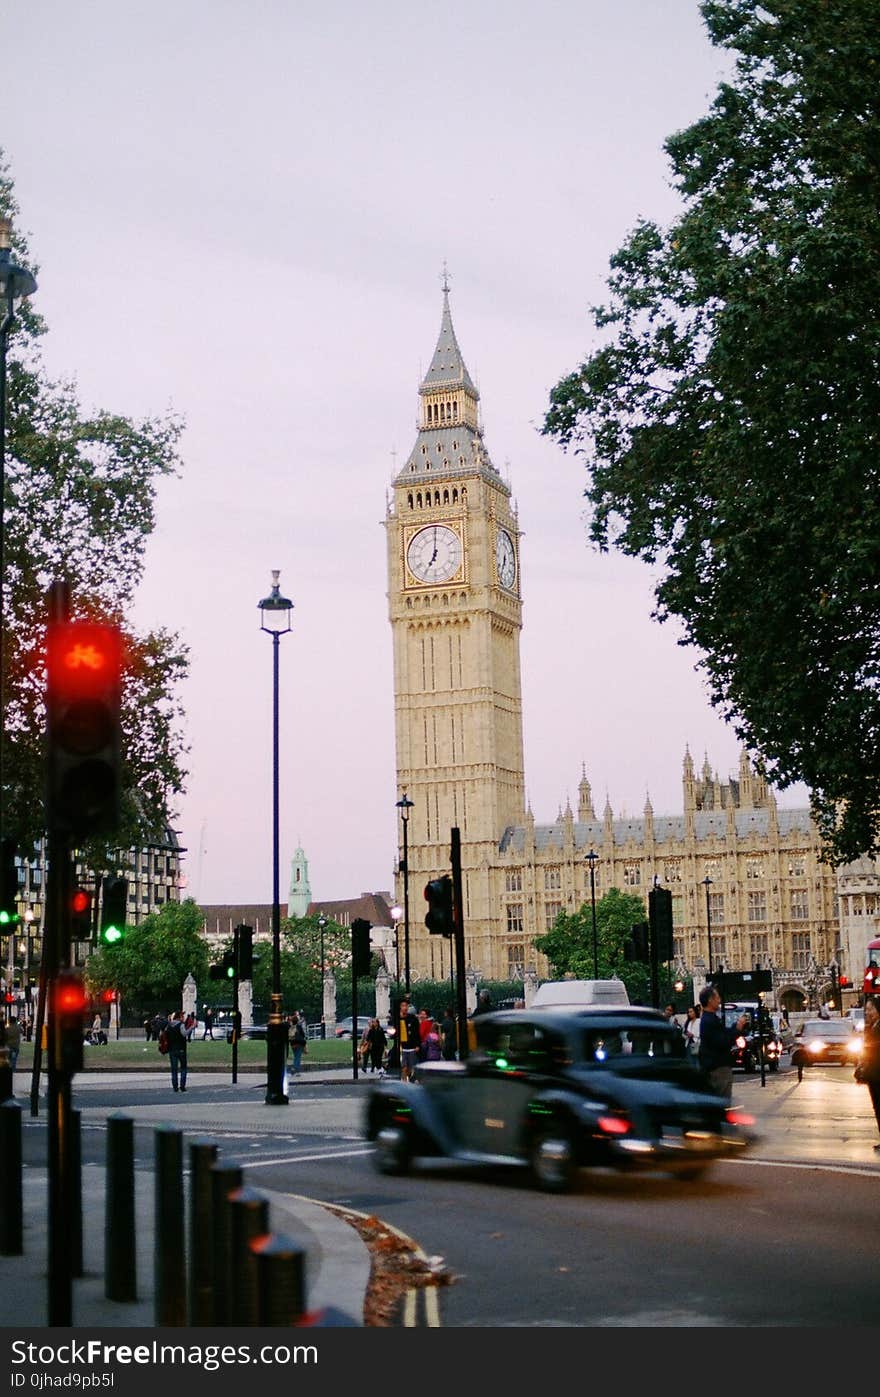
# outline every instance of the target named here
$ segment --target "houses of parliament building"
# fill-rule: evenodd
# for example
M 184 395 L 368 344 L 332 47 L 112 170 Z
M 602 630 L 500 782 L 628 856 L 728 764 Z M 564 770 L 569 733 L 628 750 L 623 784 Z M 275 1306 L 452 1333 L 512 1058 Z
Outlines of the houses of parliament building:
M 417 439 L 393 481 L 386 512 L 389 617 L 393 635 L 396 762 L 399 794 L 406 796 L 407 891 L 400 872 L 394 895 L 401 904 L 409 892 L 412 968 L 419 975 L 437 979 L 449 974 L 450 944 L 424 929 L 422 890 L 428 880 L 449 869 L 450 830 L 460 830 L 466 957 L 484 979 L 518 979 L 530 965 L 544 978 L 550 969 L 533 944 L 563 910 L 572 912 L 591 900 L 588 854 L 592 849 L 596 898 L 614 887 L 646 898 L 656 879 L 673 894 L 675 960 L 684 972 L 699 971 L 709 958 L 708 923 L 713 968 L 772 967 L 776 994 L 794 1008 L 828 992 L 832 960 L 860 980 L 861 935 L 875 929 L 880 887 L 872 864 L 847 903 L 855 929 L 841 921 L 841 872 L 822 862 L 819 835 L 807 809 L 778 809 L 774 794 L 743 751 L 737 773 L 723 780 L 705 761 L 698 771 L 689 752 L 683 753 L 681 814 L 655 814 L 648 800 L 640 818 L 615 818 L 609 802 L 597 816 L 586 771 L 579 781 L 577 811 L 568 805 L 552 823 L 539 823 L 525 805 L 520 660 L 523 585 L 519 521 L 509 486 L 496 469 L 484 443 L 477 392 L 457 343 L 445 283 L 439 339 L 419 390 L 420 409 Z

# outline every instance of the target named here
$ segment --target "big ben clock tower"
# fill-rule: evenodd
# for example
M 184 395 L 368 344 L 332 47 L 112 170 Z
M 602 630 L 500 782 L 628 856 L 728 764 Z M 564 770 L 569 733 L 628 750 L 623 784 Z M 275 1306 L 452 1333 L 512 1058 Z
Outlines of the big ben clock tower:
M 487 454 L 478 417 L 479 394 L 468 373 L 455 336 L 444 277 L 442 320 L 436 348 L 420 388 L 419 430 L 415 443 L 395 481 L 387 515 L 389 611 L 393 634 L 397 779 L 413 804 L 408 824 L 411 970 L 437 979 L 449 972 L 450 943 L 429 935 L 424 926 L 423 884 L 449 867 L 450 828 L 460 829 L 467 959 L 489 976 L 496 961 L 490 875 L 505 830 L 525 819 L 519 638 L 521 629 L 520 534 L 509 491 Z

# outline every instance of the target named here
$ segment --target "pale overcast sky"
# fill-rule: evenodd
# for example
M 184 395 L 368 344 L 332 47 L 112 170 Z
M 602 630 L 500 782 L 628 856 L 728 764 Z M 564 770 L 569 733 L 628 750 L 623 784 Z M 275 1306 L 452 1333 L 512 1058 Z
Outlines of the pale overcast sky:
M 576 791 L 584 762 L 599 811 L 608 793 L 615 814 L 680 810 L 684 745 L 726 776 L 738 764 L 736 738 L 709 706 L 694 650 L 678 647 L 676 629 L 652 622 L 651 576 L 643 565 L 594 552 L 585 538 L 582 466 L 538 434 L 550 387 L 581 360 L 592 341 L 587 308 L 601 298 L 609 257 L 639 216 L 667 220 L 677 208 L 661 143 L 706 110 L 726 61 L 708 45 L 695 0 L 323 0 L 7 0 L 0 130 L 39 273 L 38 305 L 50 324 L 44 352 L 52 373 L 75 376 L 83 402 L 135 416 L 175 411 L 185 418 L 182 477 L 163 484 L 136 621 L 180 630 L 193 652 L 186 692 L 191 778 L 175 824 L 187 849 L 188 891 L 203 902 L 271 901 L 272 646 L 256 610 L 275 567 L 294 606 L 292 633 L 280 643 L 281 899 L 286 900 L 290 857 L 303 844 L 316 900 L 391 888 L 397 845 L 391 640 L 386 597 L 385 504 L 392 473 L 415 439 L 418 383 L 436 342 L 441 312 L 440 267 L 448 262 L 457 339 L 481 394 L 487 449 L 512 486 L 522 528 L 522 659 L 527 796 L 538 822 L 549 821 Z M 782 804 L 804 803 L 802 789 L 782 796 Z

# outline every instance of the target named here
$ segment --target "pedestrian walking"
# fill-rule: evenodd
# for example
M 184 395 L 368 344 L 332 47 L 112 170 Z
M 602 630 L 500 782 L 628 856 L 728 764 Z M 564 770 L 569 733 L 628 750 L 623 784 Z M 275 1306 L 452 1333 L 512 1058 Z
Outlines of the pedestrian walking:
M 420 1025 L 418 1017 L 407 996 L 400 1000 L 398 1015 L 398 1024 L 397 1039 L 399 1046 L 401 1081 L 415 1081 L 418 1063 L 420 1042 Z
M 172 1015 L 165 1028 L 169 1046 L 168 1051 L 173 1092 L 186 1091 L 187 1071 L 187 1047 L 189 1039 L 184 1024 L 184 1017 L 181 1010 L 176 1010 Z
M 204 1026 L 203 1039 L 209 1039 L 213 1040 L 213 1029 L 214 1017 L 213 1012 L 206 1004 L 203 1008 L 203 1016 Z
M 291 1016 L 288 1036 L 288 1040 L 293 1060 L 293 1075 L 300 1075 L 302 1071 L 302 1058 L 307 1049 L 307 1036 L 303 1019 L 298 1012 L 294 1011 Z
M 428 1030 L 423 1041 L 424 1055 L 424 1060 L 428 1062 L 439 1061 L 442 1055 L 442 1051 L 439 1028 L 435 1020 L 431 1017 Z
M 5 1045 L 8 1051 L 11 1070 L 15 1071 L 21 1044 L 21 1029 L 18 1019 L 13 1016 L 5 1026 Z
M 865 1018 L 861 1056 L 855 1070 L 855 1080 L 867 1085 L 878 1128 L 880 1131 L 880 1009 L 876 996 L 867 996 L 865 1003 Z M 875 1152 L 880 1153 L 880 1141 L 873 1146 Z
M 699 1053 L 699 1048 L 701 1021 L 701 1005 L 698 1003 L 687 1007 L 686 1020 L 683 1031 L 687 1053 L 690 1058 L 697 1060 Z
M 732 1094 L 733 1072 L 731 1054 L 737 1035 L 745 1028 L 749 1016 L 741 1014 L 733 1028 L 726 1028 L 718 1012 L 721 1006 L 720 994 L 714 985 L 707 985 L 700 991 L 699 1000 L 701 1005 L 699 1050 L 698 1059 L 700 1067 L 706 1075 L 713 1090 L 730 1102 Z
M 378 1018 L 374 1017 L 370 1020 L 366 1035 L 370 1068 L 371 1073 L 382 1073 L 384 1055 L 387 1042 L 387 1035 Z M 364 1070 L 368 1070 L 365 1061 Z
M 442 1056 L 444 1060 L 455 1060 L 457 1051 L 457 1028 L 452 1006 L 446 1006 L 440 1026 Z
M 486 1013 L 492 1012 L 492 1005 L 490 992 L 484 989 L 479 992 L 478 1001 L 471 1015 L 472 1019 Z

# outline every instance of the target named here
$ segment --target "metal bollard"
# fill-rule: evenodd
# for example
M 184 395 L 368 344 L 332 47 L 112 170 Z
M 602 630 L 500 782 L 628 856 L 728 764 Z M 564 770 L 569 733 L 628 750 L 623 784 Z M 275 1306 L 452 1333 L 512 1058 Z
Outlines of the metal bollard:
M 81 1115 L 79 1109 L 71 1108 L 70 1113 L 71 1185 L 70 1241 L 71 1277 L 80 1278 L 84 1275 L 83 1258 L 82 1205 L 82 1161 L 81 1138 Z
M 269 1232 L 269 1204 L 266 1196 L 251 1188 L 240 1187 L 229 1194 L 228 1203 L 231 1214 L 231 1262 L 229 1300 L 229 1320 L 232 1324 L 253 1327 L 259 1323 L 259 1315 L 256 1259 L 248 1244 Z
M 189 1322 L 190 1326 L 211 1325 L 213 1314 L 214 1252 L 212 1221 L 212 1181 L 211 1168 L 217 1158 L 217 1146 L 209 1142 L 193 1142 L 190 1146 L 190 1198 L 189 1265 Z
M 8 1048 L 3 1045 L 0 1049 L 0 1104 L 14 1099 L 13 1072 Z
M 10 1256 L 23 1254 L 22 1138 L 21 1107 L 14 1099 L 0 1103 L 0 1201 L 0 1254 Z
M 229 1323 L 231 1286 L 231 1219 L 228 1195 L 243 1185 L 243 1171 L 240 1165 L 215 1163 L 211 1168 L 212 1186 L 212 1214 L 211 1225 L 213 1234 L 214 1268 L 213 1282 L 214 1288 L 213 1325 Z
M 182 1160 L 182 1132 L 169 1127 L 158 1127 L 155 1139 L 155 1271 L 156 1284 L 154 1314 L 156 1326 L 186 1326 L 186 1313 L 185 1223 Z
M 250 1247 L 255 1256 L 257 1265 L 258 1311 L 260 1326 L 288 1327 L 295 1325 L 305 1312 L 305 1274 L 306 1252 L 304 1247 L 287 1235 L 271 1233 L 250 1243 Z
M 137 1300 L 136 1260 L 134 1145 L 133 1119 L 120 1114 L 107 1117 L 105 1231 L 105 1298 L 116 1301 L 132 1301 Z

